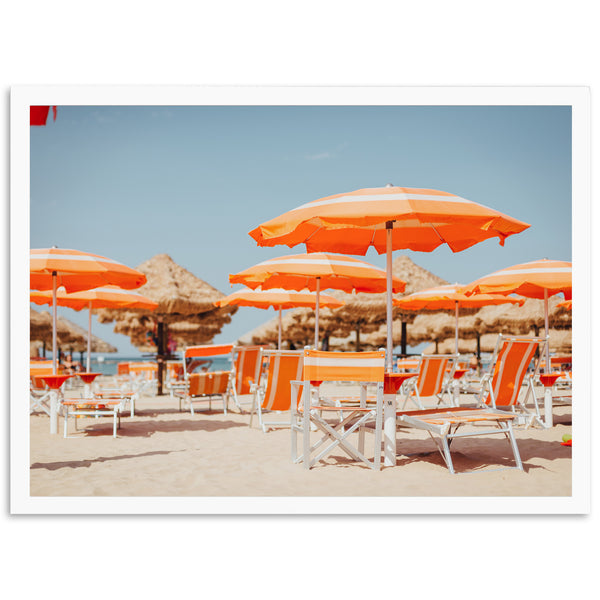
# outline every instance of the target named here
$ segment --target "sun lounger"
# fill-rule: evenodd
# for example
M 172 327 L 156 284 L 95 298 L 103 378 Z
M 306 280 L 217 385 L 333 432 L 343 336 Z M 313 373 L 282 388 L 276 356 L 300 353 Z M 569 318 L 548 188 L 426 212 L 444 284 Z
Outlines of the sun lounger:
M 292 381 L 293 397 L 297 389 L 302 385 L 302 398 L 300 404 L 291 403 L 292 423 L 291 427 L 292 447 L 292 459 L 295 463 L 302 462 L 307 470 L 338 447 L 352 459 L 363 463 L 375 470 L 380 470 L 381 454 L 384 370 L 385 366 L 385 352 L 329 352 L 304 349 L 304 360 L 303 381 Z M 360 406 L 346 406 L 336 407 L 312 402 L 312 390 L 324 381 L 333 382 L 349 382 L 358 383 L 361 388 L 361 399 Z M 365 425 L 374 422 L 374 426 L 375 439 L 373 460 L 369 460 L 364 454 L 364 441 Z M 371 383 L 377 387 L 377 400 L 374 406 L 366 406 L 367 387 Z M 312 445 L 310 438 L 311 426 L 324 435 Z M 340 413 L 344 413 L 344 419 L 329 423 L 323 415 L 336 415 Z M 297 434 L 301 434 L 303 441 L 303 451 L 301 456 L 297 456 Z M 351 444 L 348 437 L 358 431 L 358 445 Z
M 250 396 L 252 386 L 259 383 L 262 364 L 260 357 L 263 346 L 257 345 L 253 346 L 234 346 L 234 365 L 235 379 L 236 401 L 241 412 L 242 410 L 241 405 L 242 401 L 241 396 L 247 396 L 247 404 L 251 404 L 253 400 Z
M 423 354 L 419 360 L 417 377 L 408 380 L 405 384 L 404 402 L 402 406 L 403 410 L 410 399 L 419 409 L 424 409 L 422 398 L 433 397 L 437 399 L 437 405 L 444 401 L 444 396 L 447 396 L 448 404 L 452 406 L 452 395 L 451 388 L 458 355 L 431 355 Z
M 122 399 L 93 399 L 79 398 L 75 399 L 62 400 L 62 404 L 64 413 L 64 438 L 68 438 L 68 421 L 71 416 L 75 421 L 75 428 L 77 431 L 77 423 L 79 418 L 96 418 L 110 415 L 113 419 L 113 437 L 117 438 L 117 429 L 120 425 L 120 413 L 122 406 Z
M 513 422 L 521 422 L 528 427 L 534 418 L 540 418 L 536 400 L 536 412 L 532 413 L 525 404 L 531 392 L 534 399 L 533 380 L 538 368 L 538 360 L 532 372 L 527 371 L 535 357 L 536 349 L 542 354 L 547 340 L 542 338 L 510 337 L 500 335 L 492 359 L 492 369 L 485 377 L 479 398 L 480 408 L 453 407 L 414 411 L 399 411 L 396 416 L 399 427 L 412 427 L 427 431 L 436 443 L 450 472 L 455 473 L 450 452 L 450 444 L 454 438 L 503 434 L 510 441 L 517 469 L 523 469 L 513 429 Z M 494 424 L 496 428 L 486 429 L 481 426 L 486 423 Z M 457 431 L 466 426 L 474 426 L 468 431 Z M 525 384 L 526 392 L 522 394 L 522 384 Z
M 254 413 L 258 413 L 259 423 L 265 433 L 270 428 L 276 427 L 291 426 L 291 416 L 289 421 L 265 421 L 265 413 L 290 411 L 290 404 L 292 400 L 292 394 L 290 386 L 291 381 L 301 380 L 303 364 L 303 351 L 291 351 L 261 350 L 258 362 L 263 363 L 263 359 L 268 357 L 268 366 L 266 372 L 266 381 L 264 385 L 256 384 L 252 387 L 253 393 L 253 402 L 250 414 L 249 426 L 251 427 Z M 296 392 L 295 400 L 297 404 L 298 395 Z
M 215 357 L 231 356 L 234 347 L 233 344 L 222 344 L 220 345 L 212 345 L 192 346 L 185 349 L 183 356 L 183 363 L 185 387 L 181 389 L 175 389 L 172 394 L 179 399 L 179 407 L 181 411 L 181 401 L 189 403 L 190 411 L 194 415 L 194 402 L 208 402 L 208 409 L 212 410 L 212 400 L 218 397 L 223 401 L 223 410 L 226 415 L 228 403 L 230 396 L 242 411 L 237 402 L 234 381 L 234 370 L 207 371 L 193 372 L 195 368 L 210 366 L 211 359 Z
M 30 361 L 30 414 L 39 411 L 45 412 L 50 417 L 50 401 L 52 392 L 42 378 L 45 375 L 52 375 L 53 372 L 52 361 Z

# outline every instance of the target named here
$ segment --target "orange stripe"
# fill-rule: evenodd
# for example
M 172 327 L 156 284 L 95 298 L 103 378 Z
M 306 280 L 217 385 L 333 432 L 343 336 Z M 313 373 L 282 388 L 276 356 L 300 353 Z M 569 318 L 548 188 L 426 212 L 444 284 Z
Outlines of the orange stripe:
M 384 382 L 384 370 L 385 352 L 381 351 L 371 352 L 330 352 L 311 350 L 304 350 L 304 380 L 315 381 L 331 381 Z M 343 362 L 351 362 L 351 366 L 346 366 Z

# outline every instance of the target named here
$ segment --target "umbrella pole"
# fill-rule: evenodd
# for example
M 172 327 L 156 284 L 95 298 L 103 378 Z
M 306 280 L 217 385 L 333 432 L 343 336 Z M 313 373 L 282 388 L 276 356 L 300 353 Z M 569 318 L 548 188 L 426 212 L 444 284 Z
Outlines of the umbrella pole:
M 457 300 L 455 302 L 455 354 L 459 355 L 458 342 L 458 333 L 459 311 L 459 304 Z
M 281 350 L 282 334 L 282 308 L 280 304 L 279 309 L 278 332 L 278 350 Z
M 314 346 L 316 350 L 318 350 L 319 330 L 319 308 L 320 286 L 320 277 L 316 277 L 316 295 L 315 318 L 315 337 Z
M 392 242 L 393 222 L 389 220 L 386 224 L 386 272 L 387 282 L 386 286 L 387 300 L 386 312 L 387 326 L 387 341 L 386 364 L 386 371 L 391 373 L 393 369 L 392 364 L 393 341 L 392 338 Z
M 57 286 L 57 275 L 55 271 L 52 274 L 53 289 L 52 304 L 52 322 L 53 326 L 52 337 L 52 344 L 53 366 L 53 375 L 57 375 L 57 338 L 56 334 L 57 324 L 57 308 L 56 304 Z
M 92 302 L 90 299 L 89 303 L 88 318 L 88 332 L 87 347 L 86 368 L 86 372 L 90 372 L 90 368 L 91 342 L 91 336 L 92 314 L 91 312 L 92 308 Z
M 385 386 L 384 389 L 384 422 L 383 426 L 384 466 L 392 466 L 396 464 L 396 414 L 397 402 L 395 393 L 385 393 Z M 393 348 L 392 335 L 392 234 L 393 222 L 389 220 L 386 224 L 386 269 L 387 281 L 386 285 L 387 301 L 386 313 L 387 319 L 387 336 L 386 369 L 387 373 L 392 373 L 392 352 Z
M 547 339 L 545 353 L 546 363 L 546 367 L 545 372 L 550 374 L 551 370 L 550 365 L 549 340 L 549 331 L 548 298 L 548 290 L 544 288 L 544 300 L 545 322 L 545 334 Z

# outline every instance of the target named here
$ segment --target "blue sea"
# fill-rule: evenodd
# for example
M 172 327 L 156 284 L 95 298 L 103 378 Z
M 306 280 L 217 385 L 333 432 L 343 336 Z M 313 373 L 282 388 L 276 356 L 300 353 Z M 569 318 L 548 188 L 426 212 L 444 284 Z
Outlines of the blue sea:
M 97 372 L 107 375 L 115 375 L 117 372 L 117 364 L 121 362 L 152 362 L 154 359 L 150 357 L 136 356 L 110 356 L 92 357 L 90 363 L 90 371 Z M 231 369 L 231 358 L 226 356 L 224 357 L 215 357 L 211 359 L 212 361 L 209 368 L 210 371 L 225 370 Z

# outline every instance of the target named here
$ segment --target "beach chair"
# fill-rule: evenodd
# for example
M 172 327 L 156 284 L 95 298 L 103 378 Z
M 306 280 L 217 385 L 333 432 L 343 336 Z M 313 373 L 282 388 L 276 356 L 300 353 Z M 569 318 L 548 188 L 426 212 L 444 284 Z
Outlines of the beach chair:
M 78 399 L 63 399 L 61 403 L 63 407 L 64 427 L 64 438 L 68 438 L 68 420 L 72 417 L 75 422 L 75 429 L 77 430 L 78 419 L 83 418 L 96 418 L 110 415 L 113 419 L 113 437 L 117 438 L 117 430 L 120 425 L 120 413 L 124 400 L 117 399 L 76 398 Z
M 543 422 L 540 412 L 534 385 L 539 373 L 540 361 L 535 355 L 543 356 L 548 339 L 544 338 L 515 336 L 507 336 L 500 333 L 491 360 L 491 369 L 483 375 L 479 392 L 475 397 L 481 406 L 489 406 L 495 409 L 509 410 L 518 415 L 517 422 L 528 427 L 536 422 L 543 426 Z M 533 401 L 533 412 L 528 405 L 528 401 Z
M 449 405 L 453 405 L 451 387 L 456 366 L 459 355 L 445 355 L 423 354 L 418 363 L 417 376 L 407 381 L 404 385 L 405 389 L 404 395 L 403 410 L 409 400 L 422 410 L 424 409 L 422 398 L 431 397 L 437 398 L 437 405 L 444 401 L 444 396 L 447 396 Z
M 39 411 L 44 412 L 50 416 L 50 407 L 49 403 L 51 398 L 51 391 L 42 378 L 45 375 L 51 375 L 53 372 L 52 361 L 47 361 L 30 361 L 30 414 Z M 62 370 L 58 370 L 57 373 L 60 374 Z
M 411 427 L 427 431 L 436 444 L 450 472 L 455 473 L 450 451 L 451 442 L 456 438 L 502 434 L 510 441 L 516 468 L 523 470 L 522 464 L 513 430 L 513 423 L 522 421 L 528 426 L 536 415 L 527 409 L 526 402 L 531 393 L 535 399 L 533 379 L 540 363 L 528 375 L 527 370 L 534 359 L 537 347 L 542 354 L 547 340 L 539 338 L 509 337 L 500 335 L 492 358 L 492 369 L 484 377 L 479 399 L 480 408 L 456 407 L 397 412 L 397 422 L 400 428 Z M 473 426 L 469 431 L 458 431 L 465 426 Z M 491 429 L 484 426 L 488 423 L 494 425 Z M 523 383 L 526 388 L 526 394 L 522 394 Z
M 234 353 L 235 388 L 236 392 L 236 403 L 241 412 L 243 412 L 241 406 L 242 403 L 241 396 L 247 396 L 246 404 L 251 404 L 253 401 L 250 395 L 252 386 L 260 382 L 260 374 L 262 365 L 260 356 L 263 346 L 257 345 L 253 346 L 234 346 Z
M 260 426 L 265 434 L 269 428 L 291 426 L 291 416 L 289 421 L 265 421 L 265 412 L 282 412 L 291 410 L 290 405 L 292 401 L 292 391 L 290 385 L 291 381 L 301 380 L 303 364 L 303 351 L 296 351 L 261 350 L 259 360 L 263 365 L 263 359 L 268 357 L 268 366 L 266 372 L 266 381 L 264 385 L 254 384 L 252 388 L 253 394 L 253 401 L 250 416 L 249 426 L 251 427 L 254 413 L 257 412 Z M 298 392 L 295 396 L 296 405 L 298 398 Z
M 352 459 L 363 463 L 374 470 L 380 470 L 381 456 L 384 370 L 385 366 L 385 352 L 333 352 L 304 349 L 303 381 L 292 381 L 293 398 L 302 385 L 302 397 L 298 404 L 291 402 L 291 420 L 292 460 L 296 463 L 302 462 L 307 470 L 338 447 Z M 360 387 L 360 406 L 335 406 L 319 404 L 317 394 L 316 403 L 312 401 L 314 387 L 318 388 L 323 381 L 332 382 L 357 383 Z M 369 460 L 364 454 L 364 436 L 367 423 L 373 424 L 375 437 L 373 459 Z M 374 406 L 367 406 L 367 387 L 370 383 L 377 388 L 376 402 Z M 344 419 L 328 422 L 323 415 L 331 414 L 335 416 L 340 412 L 344 414 Z M 321 438 L 311 445 L 311 427 L 323 434 Z M 301 434 L 303 451 L 301 455 L 297 455 L 298 434 Z M 349 436 L 358 431 L 358 446 L 350 443 Z
M 179 411 L 182 401 L 189 404 L 190 412 L 194 415 L 194 402 L 208 402 L 208 409 L 212 410 L 212 402 L 215 397 L 220 397 L 223 402 L 223 410 L 226 415 L 229 398 L 233 397 L 234 401 L 238 406 L 234 382 L 234 370 L 227 370 L 209 371 L 213 358 L 231 356 L 233 349 L 233 344 L 223 344 L 219 345 L 212 345 L 192 346 L 185 349 L 183 355 L 183 369 L 185 385 L 184 389 L 174 389 L 173 396 L 179 398 Z M 198 368 L 202 368 L 202 372 L 193 372 Z

